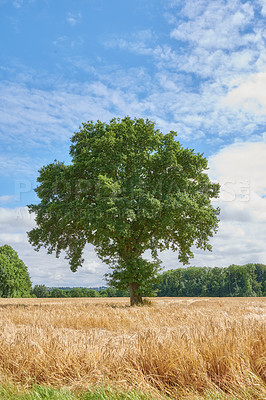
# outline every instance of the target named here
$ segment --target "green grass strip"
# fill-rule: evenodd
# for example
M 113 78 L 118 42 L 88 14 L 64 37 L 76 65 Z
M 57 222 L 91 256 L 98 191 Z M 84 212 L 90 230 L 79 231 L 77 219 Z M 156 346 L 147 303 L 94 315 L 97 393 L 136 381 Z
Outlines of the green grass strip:
M 24 389 L 12 384 L 7 384 L 0 386 L 0 400 L 160 400 L 159 398 L 148 395 L 141 392 L 116 390 L 111 388 L 96 387 L 96 388 L 78 391 L 73 391 L 69 389 L 55 388 L 45 386 L 35 385 L 29 389 Z M 200 395 L 189 393 L 186 395 L 179 397 L 178 395 L 178 400 L 186 399 L 201 400 L 250 400 L 255 398 L 262 399 L 262 397 L 254 397 L 248 394 L 236 396 L 214 391 L 206 392 Z M 161 399 L 165 399 L 173 400 L 173 397 L 162 396 Z
M 14 386 L 9 385 L 7 386 L 0 386 L 0 399 L 3 400 L 155 400 L 155 398 L 144 394 L 140 392 L 129 392 L 115 391 L 111 389 L 100 388 L 96 388 L 93 390 L 89 390 L 83 391 L 76 393 L 68 389 L 60 389 L 52 388 L 44 386 L 35 386 L 31 389 L 27 390 L 18 389 Z

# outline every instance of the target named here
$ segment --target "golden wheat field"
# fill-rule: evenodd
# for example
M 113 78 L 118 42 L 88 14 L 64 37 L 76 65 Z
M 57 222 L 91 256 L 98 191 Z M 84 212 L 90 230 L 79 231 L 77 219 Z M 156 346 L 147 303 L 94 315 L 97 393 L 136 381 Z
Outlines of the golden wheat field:
M 150 306 L 129 308 L 129 299 L 81 298 L 83 299 L 0 299 L 0 375 L 2 381 L 12 381 L 25 387 L 35 383 L 79 389 L 100 385 L 107 385 L 128 390 L 139 390 L 152 395 L 159 399 L 167 398 L 176 399 L 204 399 L 208 393 L 218 397 L 208 397 L 214 399 L 266 399 L 266 327 L 265 323 L 266 309 L 266 298 L 152 298 Z

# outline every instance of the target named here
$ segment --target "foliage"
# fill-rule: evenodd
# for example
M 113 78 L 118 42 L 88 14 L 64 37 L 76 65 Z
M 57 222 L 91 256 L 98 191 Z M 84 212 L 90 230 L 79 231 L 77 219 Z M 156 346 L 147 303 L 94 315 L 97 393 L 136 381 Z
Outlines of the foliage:
M 46 297 L 69 298 L 80 297 L 128 297 L 129 295 L 128 291 L 126 291 L 109 287 L 105 289 L 98 290 L 86 288 L 81 288 L 77 287 L 77 288 L 66 289 L 62 288 L 52 288 L 49 290 L 47 290 L 47 295 L 43 297 Z M 42 297 L 37 295 L 36 297 Z
M 99 295 L 97 291 L 93 289 L 83 288 L 73 288 L 67 291 L 66 292 L 67 297 L 99 297 Z
M 156 286 L 158 292 L 158 296 L 162 296 L 179 297 L 177 296 L 192 297 L 202 296 L 211 297 L 224 297 L 231 296 L 236 297 L 238 296 L 243 297 L 266 296 L 266 266 L 261 264 L 247 264 L 242 266 L 236 265 L 231 265 L 226 268 L 195 267 L 181 268 L 164 272 L 160 284 Z
M 36 192 L 41 201 L 38 205 L 29 205 L 29 211 L 36 213 L 37 227 L 28 233 L 30 242 L 38 251 L 42 245 L 47 248 L 49 253 L 55 252 L 58 257 L 62 250 L 66 251 L 72 272 L 83 264 L 83 250 L 87 242 L 93 244 L 99 257 L 111 267 L 112 272 L 107 275 L 109 284 L 120 289 L 130 288 L 131 304 L 141 303 L 143 295 L 152 295 L 152 283 L 156 282 L 160 268 L 157 252 L 169 249 L 178 252 L 178 259 L 185 264 L 193 255 L 191 246 L 211 250 L 209 239 L 217 229 L 219 209 L 212 208 L 211 199 L 217 197 L 219 192 L 219 185 L 211 183 L 206 173 L 207 159 L 190 149 L 184 149 L 175 139 L 176 133 L 172 131 L 165 135 L 155 129 L 154 123 L 148 120 L 127 118 L 114 119 L 108 124 L 99 121 L 83 123 L 81 130 L 73 135 L 70 153 L 73 163 L 67 166 L 63 163 L 55 162 L 41 168 Z M 141 258 L 146 250 L 151 252 L 152 261 Z
M 11 246 L 5 245 L 0 247 L 0 297 L 30 297 L 31 283 L 27 268 L 23 262 L 23 261 L 19 259 L 18 255 L 14 249 Z
M 38 298 L 43 298 L 48 297 L 49 292 L 48 291 L 48 290 L 45 285 L 35 285 L 32 291 L 32 294 L 36 296 Z
M 59 288 L 51 288 L 53 289 L 49 290 L 49 297 L 57 298 L 68 297 L 66 292 L 63 290 Z

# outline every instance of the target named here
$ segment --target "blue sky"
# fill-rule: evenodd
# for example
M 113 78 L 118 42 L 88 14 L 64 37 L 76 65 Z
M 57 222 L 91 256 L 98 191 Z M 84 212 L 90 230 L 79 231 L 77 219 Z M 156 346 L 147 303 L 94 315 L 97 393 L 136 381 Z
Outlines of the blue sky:
M 222 184 L 221 197 L 217 203 L 222 209 L 219 233 L 212 239 L 213 253 L 207 253 L 196 250 L 192 265 L 226 266 L 232 263 L 266 262 L 265 240 L 266 236 L 266 70 L 265 31 L 266 0 L 245 1 L 237 0 L 111 0 L 0 0 L 0 245 L 7 243 L 14 247 L 28 266 L 33 282 L 56 286 L 65 285 L 99 285 L 104 282 L 102 278 L 107 269 L 98 259 L 92 248 L 87 246 L 85 266 L 75 274 L 71 273 L 63 257 L 58 260 L 44 251 L 36 253 L 27 242 L 26 232 L 34 226 L 34 217 L 28 215 L 26 205 L 37 201 L 34 191 L 39 168 L 55 159 L 69 162 L 69 139 L 84 121 L 95 120 L 109 121 L 113 116 L 122 117 L 127 115 L 152 119 L 163 132 L 177 131 L 179 141 L 185 146 L 203 153 L 208 157 L 211 177 Z M 179 267 L 175 253 L 164 252 L 161 257 L 166 268 Z

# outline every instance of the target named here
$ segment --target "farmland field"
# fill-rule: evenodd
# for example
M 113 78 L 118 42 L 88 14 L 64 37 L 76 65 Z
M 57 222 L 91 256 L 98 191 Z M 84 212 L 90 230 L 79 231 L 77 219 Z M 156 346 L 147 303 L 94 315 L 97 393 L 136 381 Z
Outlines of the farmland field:
M 75 391 L 96 387 L 107 387 L 127 391 L 139 391 L 155 399 L 248 399 L 266 400 L 266 298 L 153 298 L 150 306 L 129 308 L 129 299 L 121 298 L 78 298 L 76 299 L 0 299 L 0 374 L 2 382 L 12 382 L 21 387 L 27 388 L 34 384 L 56 387 L 69 387 Z

